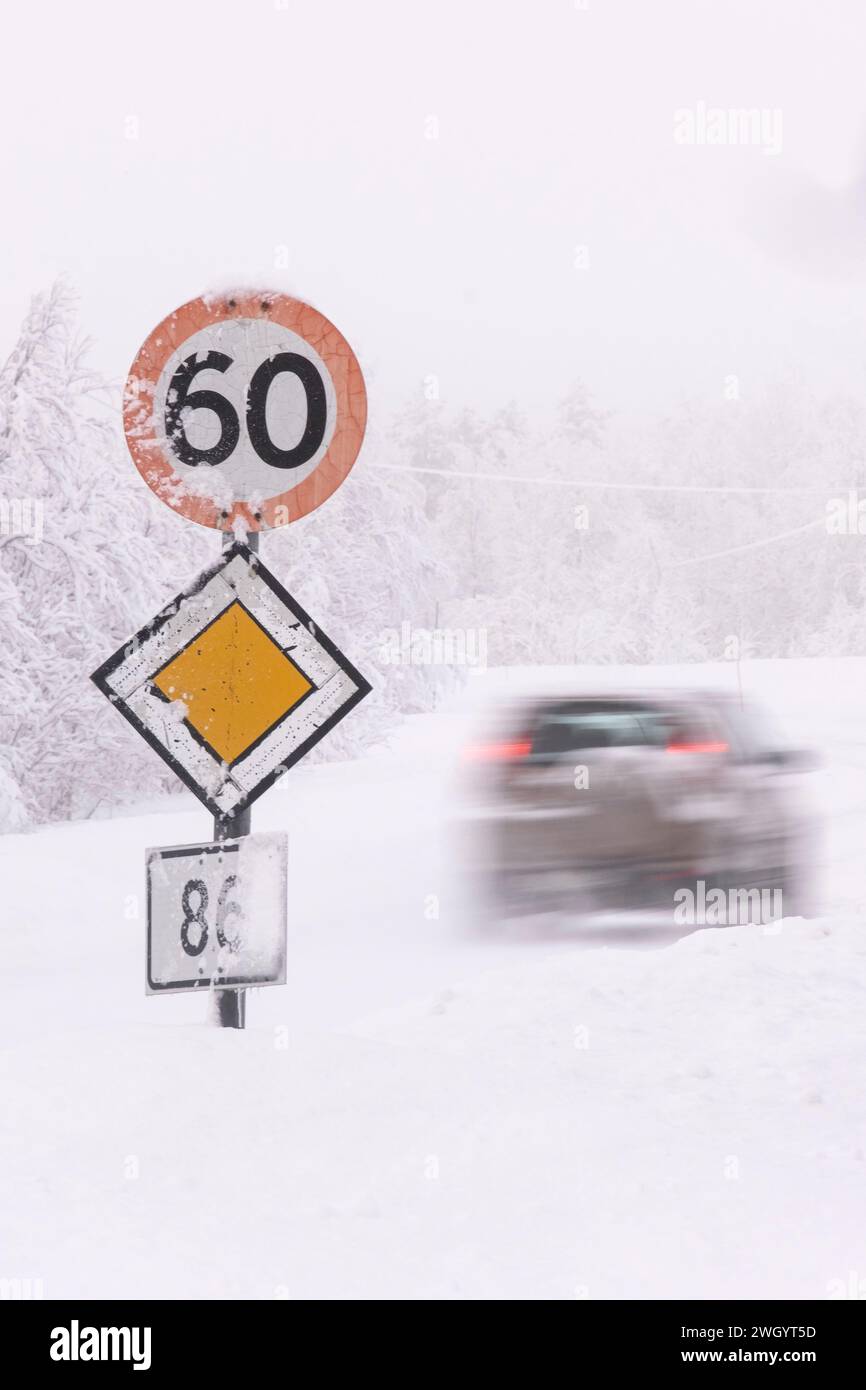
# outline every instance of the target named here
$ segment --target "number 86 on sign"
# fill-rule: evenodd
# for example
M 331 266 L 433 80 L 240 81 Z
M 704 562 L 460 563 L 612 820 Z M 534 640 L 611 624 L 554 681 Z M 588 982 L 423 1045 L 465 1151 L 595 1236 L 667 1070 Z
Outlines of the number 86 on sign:
M 180 930 L 181 945 L 188 956 L 200 956 L 208 942 L 210 926 L 205 914 L 209 904 L 209 896 L 207 886 L 201 878 L 188 879 L 184 887 L 181 899 L 183 914 Z M 218 899 L 216 917 L 216 934 L 219 947 L 231 953 L 237 953 L 242 945 L 239 933 L 229 936 L 225 930 L 227 918 L 233 915 L 243 918 L 243 910 L 238 900 L 229 898 L 228 894 L 237 888 L 238 876 L 232 872 L 223 880 Z M 198 902 L 194 909 L 191 901 L 193 893 L 198 895 Z
M 206 988 L 227 988 L 286 983 L 286 910 L 287 842 L 284 834 L 259 834 L 241 838 L 198 845 L 152 849 L 147 852 L 147 899 L 146 993 L 150 994 Z

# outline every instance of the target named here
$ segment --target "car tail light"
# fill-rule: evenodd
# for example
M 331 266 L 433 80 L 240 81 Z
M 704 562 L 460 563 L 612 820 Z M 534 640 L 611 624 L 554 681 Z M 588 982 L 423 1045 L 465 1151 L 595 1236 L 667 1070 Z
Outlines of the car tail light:
M 469 761 L 500 762 L 507 762 L 518 761 L 529 756 L 532 750 L 532 742 L 528 739 L 516 739 L 516 740 L 470 745 L 464 751 L 464 758 Z
M 673 742 L 667 745 L 666 751 L 675 753 L 718 754 L 729 752 L 729 743 L 722 741 L 695 741 L 693 742 Z

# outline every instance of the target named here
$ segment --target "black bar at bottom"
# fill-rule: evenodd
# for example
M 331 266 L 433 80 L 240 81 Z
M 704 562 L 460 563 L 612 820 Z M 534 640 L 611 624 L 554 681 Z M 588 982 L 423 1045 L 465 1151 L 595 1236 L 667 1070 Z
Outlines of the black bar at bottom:
M 688 1373 L 701 1366 L 786 1368 L 806 1367 L 826 1378 L 859 1364 L 863 1325 L 863 1304 L 853 1300 L 815 1301 L 636 1302 L 569 1299 L 560 1325 L 568 1337 L 576 1368 L 594 1366 L 613 1373 L 621 1370 L 666 1373 L 677 1368 Z M 200 1385 L 213 1372 L 223 1384 L 235 1371 L 248 1379 L 252 1352 L 267 1356 L 282 1348 L 296 1327 L 290 1302 L 328 1301 L 327 1277 L 320 1272 L 320 1287 L 309 1296 L 293 1300 L 290 1287 L 282 1286 L 260 1301 L 232 1301 L 228 1320 L 213 1317 L 214 1301 L 0 1301 L 0 1336 L 6 1337 L 25 1376 L 31 1366 L 42 1371 L 62 1366 L 65 1376 L 79 1370 L 92 1377 L 107 1367 L 114 1375 L 128 1371 L 194 1372 Z M 512 1356 L 522 1342 L 537 1357 L 537 1338 L 522 1338 L 511 1329 L 501 1346 Z M 485 1338 L 485 1360 L 493 1348 Z M 449 1370 L 453 1370 L 453 1348 L 449 1348 Z M 394 1285 L 399 1288 L 399 1272 L 395 1270 Z

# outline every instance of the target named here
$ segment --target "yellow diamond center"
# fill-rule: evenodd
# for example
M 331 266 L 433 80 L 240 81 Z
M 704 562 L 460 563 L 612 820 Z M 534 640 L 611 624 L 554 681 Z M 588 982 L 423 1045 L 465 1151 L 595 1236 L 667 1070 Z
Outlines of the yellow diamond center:
M 181 700 L 186 708 L 186 720 L 226 763 L 231 764 L 314 687 L 304 674 L 294 665 L 259 624 L 235 601 L 155 677 L 153 683 L 168 700 Z

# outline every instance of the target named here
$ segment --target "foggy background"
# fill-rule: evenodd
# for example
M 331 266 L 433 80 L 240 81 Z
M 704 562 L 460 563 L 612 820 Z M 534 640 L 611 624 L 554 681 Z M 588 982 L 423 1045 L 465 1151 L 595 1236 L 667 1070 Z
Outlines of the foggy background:
M 513 398 L 526 410 L 546 410 L 578 376 L 605 405 L 626 413 L 666 410 L 687 396 L 717 402 L 727 373 L 739 375 L 744 396 L 792 369 L 820 388 L 863 389 L 864 99 L 862 77 L 866 17 L 856 0 L 664 1 L 647 7 L 625 0 L 543 0 L 539 3 L 335 4 L 305 6 L 284 0 L 70 6 L 52 1 L 22 11 L 10 36 L 0 106 L 7 135 L 0 154 L 6 254 L 0 267 L 0 348 L 9 350 L 31 293 L 66 271 L 82 294 L 81 315 L 100 369 L 119 382 L 148 330 L 174 306 L 232 278 L 296 292 L 331 316 L 353 344 L 369 379 L 373 420 L 419 392 L 431 373 L 449 404 L 491 407 Z M 782 149 L 683 146 L 674 142 L 674 112 L 698 104 L 781 111 Z

